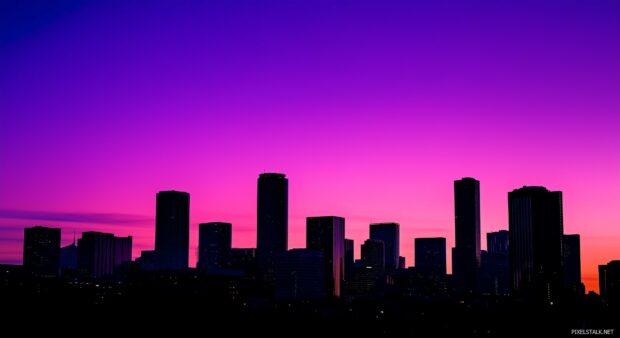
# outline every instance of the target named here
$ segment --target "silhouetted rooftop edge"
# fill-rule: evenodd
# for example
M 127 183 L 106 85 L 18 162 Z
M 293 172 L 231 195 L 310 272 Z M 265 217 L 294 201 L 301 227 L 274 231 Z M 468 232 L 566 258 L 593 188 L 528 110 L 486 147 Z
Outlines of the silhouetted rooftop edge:
M 258 177 L 263 178 L 286 178 L 286 175 L 281 173 L 262 173 L 258 175 L 260 176 Z

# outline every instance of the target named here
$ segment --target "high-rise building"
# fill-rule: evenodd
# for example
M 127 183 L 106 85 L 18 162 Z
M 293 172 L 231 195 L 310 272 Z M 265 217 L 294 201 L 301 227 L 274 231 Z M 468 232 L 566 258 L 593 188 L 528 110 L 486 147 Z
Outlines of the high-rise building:
M 71 244 L 60 249 L 60 262 L 61 274 L 63 270 L 76 270 L 78 262 L 78 251 L 77 246 L 75 240 Z
M 352 239 L 345 239 L 344 242 L 345 261 L 344 265 L 345 271 L 345 280 L 349 280 L 351 279 L 354 267 L 354 240 Z
M 509 231 L 503 230 L 500 231 L 487 233 L 487 251 L 482 251 L 481 259 L 480 290 L 483 294 L 494 295 L 508 295 L 510 290 L 509 251 Z
M 190 196 L 187 192 L 171 191 L 162 191 L 157 193 L 156 204 L 156 219 L 155 252 L 158 269 L 167 270 L 175 270 L 188 268 L 189 258 L 189 225 L 190 203 Z
M 431 273 L 439 275 L 446 275 L 446 238 L 435 237 L 437 238 L 415 238 L 415 268 L 418 273 Z
M 122 237 L 114 236 L 114 268 L 118 267 L 124 263 L 132 261 L 132 248 L 133 240 L 132 236 Z
M 580 236 L 577 234 L 565 234 L 563 237 L 563 256 L 564 278 L 564 285 L 569 290 L 577 292 L 581 292 L 581 270 L 580 247 Z
M 620 260 L 614 260 L 605 265 L 599 265 L 599 280 L 600 294 L 603 299 L 608 303 L 616 306 L 620 305 Z
M 217 222 L 199 224 L 199 251 L 197 267 L 202 270 L 207 271 L 212 271 L 229 268 L 230 266 L 230 261 L 232 237 L 232 227 L 231 223 Z
M 33 227 L 24 229 L 24 238 L 23 265 L 25 270 L 37 276 L 46 277 L 58 276 L 60 264 L 60 246 L 61 230 L 58 228 L 52 228 L 40 226 Z
M 504 254 L 508 255 L 509 251 L 509 231 L 505 230 L 499 230 L 501 231 L 487 233 L 487 251 L 490 253 Z
M 91 231 L 82 233 L 82 237 L 78 241 L 78 268 L 87 275 L 95 278 L 104 277 L 112 274 L 117 267 L 124 263 L 131 262 L 132 237 L 117 237 L 110 233 L 95 232 Z
M 341 217 L 331 216 L 325 216 L 321 217 L 308 217 L 306 227 L 306 248 L 312 250 L 319 250 L 323 252 L 324 262 L 324 267 L 325 289 L 328 295 L 332 295 L 336 297 L 340 296 L 344 280 L 345 258 L 345 252 L 344 248 L 345 242 L 344 236 L 345 230 L 345 219 Z
M 157 261 L 156 254 L 154 250 L 143 250 L 142 252 L 141 250 L 141 255 L 136 260 L 137 265 L 139 266 L 141 270 L 148 271 L 156 270 L 157 268 Z
M 368 239 L 362 244 L 361 249 L 361 253 L 363 268 L 371 268 L 377 276 L 381 274 L 385 271 L 385 246 L 383 241 L 379 240 L 372 239 Z
M 512 290 L 517 294 L 528 299 L 550 305 L 557 301 L 563 287 L 562 251 L 563 235 L 563 222 L 562 193 L 558 191 L 550 191 L 543 187 L 525 187 L 511 191 L 508 195 L 509 205 L 509 243 L 511 278 Z
M 464 178 L 454 181 L 455 230 L 455 247 L 453 251 L 453 274 L 457 290 L 463 294 L 471 294 L 476 292 L 478 271 L 480 264 L 480 182 L 473 178 Z
M 275 258 L 275 295 L 277 299 L 306 300 L 320 299 L 325 297 L 324 260 L 323 252 L 319 250 L 301 249 L 292 249 L 292 250 L 281 252 Z
M 389 272 L 395 271 L 398 267 L 400 251 L 399 250 L 399 223 L 375 223 L 370 225 L 370 239 L 383 241 L 385 252 L 385 269 Z
M 258 183 L 257 204 L 257 264 L 263 276 L 269 281 L 272 280 L 275 258 L 278 254 L 286 251 L 288 247 L 288 181 L 284 174 L 274 173 L 264 173 L 259 175 Z

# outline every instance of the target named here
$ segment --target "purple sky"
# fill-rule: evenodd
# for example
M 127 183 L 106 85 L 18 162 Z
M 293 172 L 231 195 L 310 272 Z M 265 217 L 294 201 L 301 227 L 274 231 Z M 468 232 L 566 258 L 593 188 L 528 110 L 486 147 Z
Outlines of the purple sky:
M 135 236 L 134 256 L 154 246 L 154 197 L 157 190 L 176 189 L 192 193 L 192 251 L 196 245 L 197 222 L 232 221 L 234 246 L 255 246 L 256 179 L 262 171 L 285 172 L 290 180 L 290 247 L 305 246 L 305 217 L 332 213 L 347 218 L 346 233 L 359 245 L 368 235 L 368 222 L 377 221 L 401 222 L 401 249 L 412 266 L 414 237 L 445 236 L 453 244 L 452 180 L 471 175 L 482 182 L 482 232 L 507 228 L 507 192 L 523 185 L 541 185 L 564 192 L 565 233 L 581 233 L 584 280 L 589 289 L 597 289 L 596 265 L 620 258 L 620 215 L 620 5 L 619 1 L 396 1 L 109 1 L 43 2 L 3 1 L 0 5 L 0 262 L 21 263 L 22 227 L 43 224 L 63 227 L 63 245 L 71 240 L 74 231 L 99 230 Z

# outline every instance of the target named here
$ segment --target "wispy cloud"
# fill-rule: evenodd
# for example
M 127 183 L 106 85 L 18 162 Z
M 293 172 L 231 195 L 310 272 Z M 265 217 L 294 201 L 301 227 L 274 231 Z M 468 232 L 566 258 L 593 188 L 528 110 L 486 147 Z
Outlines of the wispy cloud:
M 108 224 L 133 224 L 151 221 L 152 218 L 140 215 L 115 213 L 86 213 L 66 212 L 50 211 L 28 210 L 4 209 L 0 209 L 0 218 L 11 219 L 25 219 L 30 220 L 53 221 L 85 223 Z

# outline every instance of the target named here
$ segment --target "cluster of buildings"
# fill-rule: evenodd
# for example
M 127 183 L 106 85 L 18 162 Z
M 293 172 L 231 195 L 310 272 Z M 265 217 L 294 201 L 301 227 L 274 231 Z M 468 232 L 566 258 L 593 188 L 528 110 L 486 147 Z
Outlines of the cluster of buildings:
M 472 178 L 464 178 L 454 182 L 455 247 L 451 249 L 453 274 L 447 274 L 447 257 L 446 237 L 415 238 L 415 263 L 408 269 L 400 252 L 399 224 L 392 222 L 369 224 L 369 238 L 361 244 L 361 259 L 354 258 L 354 241 L 345 237 L 345 218 L 337 216 L 307 217 L 306 222 L 306 248 L 288 249 L 288 180 L 283 173 L 263 173 L 258 179 L 257 214 L 257 248 L 232 248 L 232 224 L 222 222 L 199 223 L 199 241 L 197 271 L 205 275 L 242 276 L 253 279 L 261 289 L 277 299 L 310 299 L 375 297 L 392 293 L 404 296 L 432 300 L 451 297 L 467 300 L 480 295 L 503 296 L 511 295 L 528 301 L 550 305 L 560 303 L 567 297 L 585 293 L 581 280 L 580 237 L 574 234 L 564 234 L 562 193 L 541 187 L 523 187 L 508 193 L 509 213 L 509 229 L 486 234 L 487 250 L 481 250 L 480 213 L 480 182 Z M 178 191 L 161 191 L 156 196 L 155 249 L 143 252 L 135 262 L 131 261 L 132 238 L 97 232 L 84 232 L 79 240 L 66 247 L 60 248 L 60 229 L 39 226 L 25 229 L 23 267 L 31 274 L 42 277 L 54 277 L 66 271 L 73 271 L 86 278 L 107 278 L 124 265 L 133 264 L 143 271 L 187 271 L 189 267 L 190 194 Z M 620 288 L 620 260 L 599 267 L 601 295 L 606 299 L 617 302 Z

